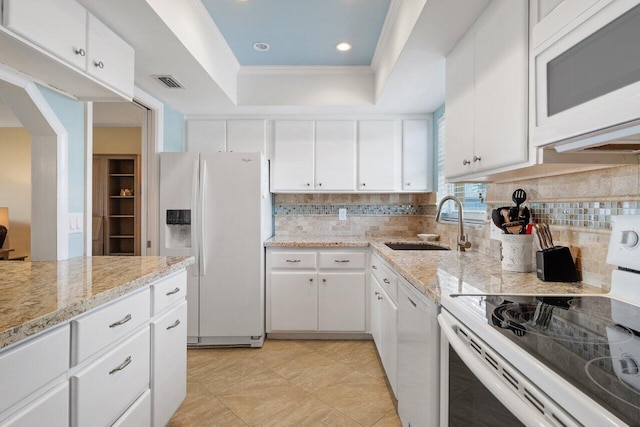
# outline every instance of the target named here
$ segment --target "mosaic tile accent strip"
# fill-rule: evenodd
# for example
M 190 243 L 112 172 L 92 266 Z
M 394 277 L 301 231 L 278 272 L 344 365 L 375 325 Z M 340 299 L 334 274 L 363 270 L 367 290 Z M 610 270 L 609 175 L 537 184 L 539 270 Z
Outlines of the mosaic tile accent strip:
M 618 202 L 534 202 L 524 204 L 530 208 L 532 219 L 537 222 L 544 222 L 553 225 L 607 229 L 611 229 L 611 216 L 618 215 L 625 215 L 640 214 L 640 201 L 620 201 Z M 490 219 L 491 209 L 499 206 L 488 207 L 488 214 L 487 218 Z
M 431 205 L 331 205 L 315 204 L 304 205 L 274 205 L 274 215 L 317 215 L 338 216 L 338 209 L 347 209 L 347 215 L 435 215 L 435 206 Z
M 609 347 L 606 336 L 600 336 L 591 331 L 577 326 L 555 315 L 550 322 L 550 329 L 559 337 L 565 338 L 556 340 L 557 343 L 577 354 L 585 360 L 598 359 L 596 363 L 602 368 L 615 374 L 613 368 L 610 357 L 611 357 L 610 347 Z

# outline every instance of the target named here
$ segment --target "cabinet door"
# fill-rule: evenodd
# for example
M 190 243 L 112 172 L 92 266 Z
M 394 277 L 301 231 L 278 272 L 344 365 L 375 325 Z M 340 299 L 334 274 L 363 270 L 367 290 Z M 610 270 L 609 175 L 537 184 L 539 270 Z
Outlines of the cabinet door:
M 134 49 L 130 46 L 107 26 L 92 15 L 88 13 L 87 50 L 87 73 L 91 75 L 128 96 L 133 97 L 134 87 Z
M 190 120 L 186 122 L 187 152 L 205 153 L 226 152 L 226 121 L 222 120 L 204 120 L 202 121 Z
M 391 191 L 395 189 L 395 183 L 396 171 L 395 167 L 396 151 L 396 143 L 395 120 L 380 120 L 378 121 L 359 121 L 358 126 L 358 181 L 357 188 L 361 191 Z
M 69 389 L 68 382 L 66 381 L 48 393 L 34 401 L 7 420 L 2 421 L 2 426 L 21 427 L 45 426 L 50 427 L 65 427 L 69 426 Z
M 81 5 L 74 1 L 62 0 L 4 0 L 3 7 L 4 11 L 3 18 L 3 24 L 12 31 L 33 42 L 47 51 L 82 70 L 86 68 L 86 53 L 87 49 L 86 28 L 87 12 Z
M 369 299 L 370 303 L 370 331 L 379 354 L 382 355 L 382 288 L 375 276 L 373 274 L 370 276 L 371 284 L 371 290 Z
M 365 304 L 366 300 L 365 289 L 365 272 L 353 272 L 351 273 L 322 273 L 318 275 L 318 330 L 323 331 L 350 331 L 365 332 Z
M 433 173 L 433 148 L 430 135 L 430 131 L 427 120 L 403 120 L 402 159 L 402 174 L 403 176 L 402 189 L 406 191 L 419 191 L 423 192 L 432 191 Z
M 381 359 L 388 379 L 395 396 L 397 396 L 397 314 L 398 310 L 397 306 L 383 289 L 382 292 L 382 309 L 382 329 L 381 333 L 382 339 L 382 348 Z
M 232 152 L 261 152 L 266 155 L 266 120 L 229 120 L 227 123 L 227 151 Z
M 316 273 L 278 272 L 271 272 L 270 277 L 270 329 L 274 331 L 314 331 L 318 330 L 317 295 Z
M 311 191 L 314 187 L 314 121 L 276 121 L 274 125 L 274 148 L 273 165 L 271 170 L 272 176 L 272 191 Z
M 472 171 L 474 135 L 475 78 L 474 63 L 474 38 L 472 29 L 465 37 L 461 39 L 446 59 L 446 107 L 445 178 L 460 176 Z
M 475 144 L 472 165 L 476 171 L 489 170 L 526 161 L 528 152 L 527 123 L 528 101 L 528 1 L 494 0 L 477 22 L 475 37 L 475 118 L 474 122 Z M 447 131 L 455 126 L 449 122 L 449 106 L 447 106 Z M 447 144 L 451 141 L 448 134 Z
M 356 135 L 355 121 L 316 121 L 315 156 L 315 189 L 322 191 L 355 191 L 355 169 Z
M 187 304 L 185 300 L 176 307 L 151 323 L 152 343 L 152 375 L 151 380 L 152 402 L 152 417 L 154 426 L 165 426 L 186 396 L 187 355 L 186 350 L 186 326 Z

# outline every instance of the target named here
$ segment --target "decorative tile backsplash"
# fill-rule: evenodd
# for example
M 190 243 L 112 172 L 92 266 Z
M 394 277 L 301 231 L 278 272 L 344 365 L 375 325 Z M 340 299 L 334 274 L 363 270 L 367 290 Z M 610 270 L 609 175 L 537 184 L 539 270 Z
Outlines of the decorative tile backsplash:
M 340 205 L 312 204 L 288 205 L 282 204 L 278 204 L 274 206 L 274 215 L 328 215 L 337 216 L 340 209 L 346 209 L 348 215 L 422 215 L 435 214 L 435 206 L 429 205 L 384 205 L 380 204 L 360 205 L 338 204 Z

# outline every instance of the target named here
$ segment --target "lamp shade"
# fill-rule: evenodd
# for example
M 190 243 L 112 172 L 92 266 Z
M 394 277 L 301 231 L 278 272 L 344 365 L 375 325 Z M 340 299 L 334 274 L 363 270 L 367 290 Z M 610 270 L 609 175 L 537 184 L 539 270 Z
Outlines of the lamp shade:
M 0 225 L 2 225 L 9 229 L 9 211 L 8 207 L 0 207 Z
M 8 207 L 0 207 L 0 227 L 1 234 L 0 237 L 0 249 L 3 247 L 9 226 L 9 218 Z

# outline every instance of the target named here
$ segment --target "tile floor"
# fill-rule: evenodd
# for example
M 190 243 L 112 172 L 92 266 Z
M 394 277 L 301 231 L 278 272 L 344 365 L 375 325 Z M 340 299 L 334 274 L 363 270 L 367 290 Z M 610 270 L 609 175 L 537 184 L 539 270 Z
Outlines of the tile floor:
M 169 427 L 182 426 L 370 426 L 381 427 L 402 426 L 395 410 L 396 402 L 388 385 L 372 341 L 312 341 L 266 340 L 262 349 L 188 349 L 188 396 L 169 423 Z

